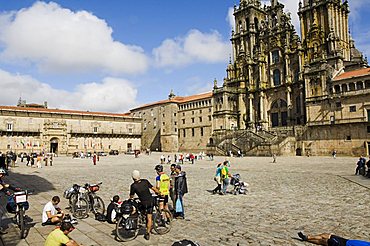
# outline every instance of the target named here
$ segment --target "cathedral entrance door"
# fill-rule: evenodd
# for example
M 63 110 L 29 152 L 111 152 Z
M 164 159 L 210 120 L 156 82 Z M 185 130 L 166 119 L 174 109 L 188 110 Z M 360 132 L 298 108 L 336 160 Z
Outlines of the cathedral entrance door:
M 58 153 L 58 138 L 52 138 L 50 141 L 50 153 Z

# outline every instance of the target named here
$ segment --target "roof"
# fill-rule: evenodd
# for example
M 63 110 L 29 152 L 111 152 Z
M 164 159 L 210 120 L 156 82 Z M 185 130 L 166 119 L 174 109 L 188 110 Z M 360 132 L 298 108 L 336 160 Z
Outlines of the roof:
M 40 108 L 27 107 L 7 106 L 0 106 L 0 110 L 17 111 L 31 112 L 40 113 L 54 113 L 63 114 L 84 115 L 94 116 L 113 117 L 118 117 L 133 118 L 126 113 L 121 113 L 123 114 L 118 113 L 114 113 L 96 112 L 85 111 L 71 110 L 56 109 Z
M 194 101 L 211 98 L 213 94 L 212 92 L 208 92 L 206 93 L 198 94 L 184 97 L 176 96 L 171 99 L 163 100 L 143 105 L 133 109 L 131 111 L 140 109 L 148 107 L 160 105 L 170 103 L 184 103 Z
M 339 75 L 334 78 L 335 81 L 340 80 L 348 79 L 350 78 L 359 77 L 363 76 L 370 75 L 370 68 L 362 68 L 364 69 L 352 70 L 354 71 L 345 72 Z

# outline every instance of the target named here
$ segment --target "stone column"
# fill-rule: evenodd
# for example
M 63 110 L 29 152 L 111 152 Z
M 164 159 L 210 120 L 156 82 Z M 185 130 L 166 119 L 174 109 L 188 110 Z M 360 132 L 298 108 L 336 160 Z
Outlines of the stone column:
M 249 117 L 251 122 L 254 122 L 254 114 L 253 105 L 253 101 L 254 97 L 253 94 L 249 94 L 248 101 L 249 99 Z
M 259 101 L 260 99 L 260 117 L 261 121 L 264 121 L 265 120 L 264 115 L 265 108 L 264 105 L 264 94 L 265 93 L 261 92 L 260 93 L 259 97 L 260 95 Z

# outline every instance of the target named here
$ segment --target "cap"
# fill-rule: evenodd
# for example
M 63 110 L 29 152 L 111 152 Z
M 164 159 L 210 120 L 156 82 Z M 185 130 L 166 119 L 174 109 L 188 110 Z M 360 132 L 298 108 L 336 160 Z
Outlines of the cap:
M 140 172 L 138 170 L 134 170 L 132 173 L 132 178 L 135 180 L 139 180 L 140 178 Z

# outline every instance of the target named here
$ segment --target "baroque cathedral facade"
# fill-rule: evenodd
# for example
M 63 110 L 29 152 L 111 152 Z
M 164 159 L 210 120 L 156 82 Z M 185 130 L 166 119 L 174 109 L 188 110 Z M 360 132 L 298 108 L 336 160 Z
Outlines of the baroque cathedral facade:
M 240 149 L 250 154 L 265 154 L 270 153 L 285 154 L 294 153 L 298 155 L 307 154 L 325 155 L 334 150 L 347 155 L 369 154 L 370 138 L 370 70 L 362 54 L 356 49 L 350 36 L 348 22 L 349 6 L 347 1 L 337 0 L 306 0 L 299 2 L 300 38 L 292 24 L 290 14 L 284 12 L 284 5 L 275 0 L 271 0 L 270 6 L 262 6 L 260 0 L 240 0 L 239 6 L 234 6 L 235 28 L 231 35 L 233 54 L 227 69 L 227 75 L 220 87 L 215 83 L 213 91 L 214 106 L 213 115 L 213 150 L 234 151 Z
M 269 6 L 262 5 L 260 0 L 240 0 L 239 6 L 234 6 L 235 27 L 231 34 L 232 52 L 223 83 L 219 86 L 215 79 L 212 93 L 207 94 L 208 107 L 202 110 L 202 105 L 190 98 L 186 105 L 171 94 L 169 99 L 134 109 L 132 113 L 137 116 L 142 111 L 161 108 L 164 117 L 167 106 L 172 104 L 170 116 L 175 117 L 173 126 L 168 122 L 157 124 L 172 128 L 171 141 L 161 141 L 168 138 L 168 131 L 162 135 L 157 126 L 157 138 L 155 148 L 151 139 L 144 148 L 172 151 L 196 151 L 201 150 L 218 154 L 226 154 L 240 151 L 248 155 L 270 155 L 274 153 L 284 155 L 327 155 L 336 150 L 338 154 L 349 155 L 370 155 L 370 70 L 362 54 L 356 49 L 350 36 L 348 20 L 349 14 L 349 5 L 347 1 L 337 0 L 305 0 L 298 2 L 298 13 L 300 21 L 300 37 L 292 24 L 290 14 L 283 11 L 285 6 L 276 0 L 271 0 Z M 195 115 L 201 112 L 211 114 L 205 117 L 211 121 L 209 125 L 201 125 L 202 129 L 198 129 Z M 145 143 L 150 130 L 143 129 L 142 142 Z M 191 146 L 178 144 L 182 141 L 191 141 Z

